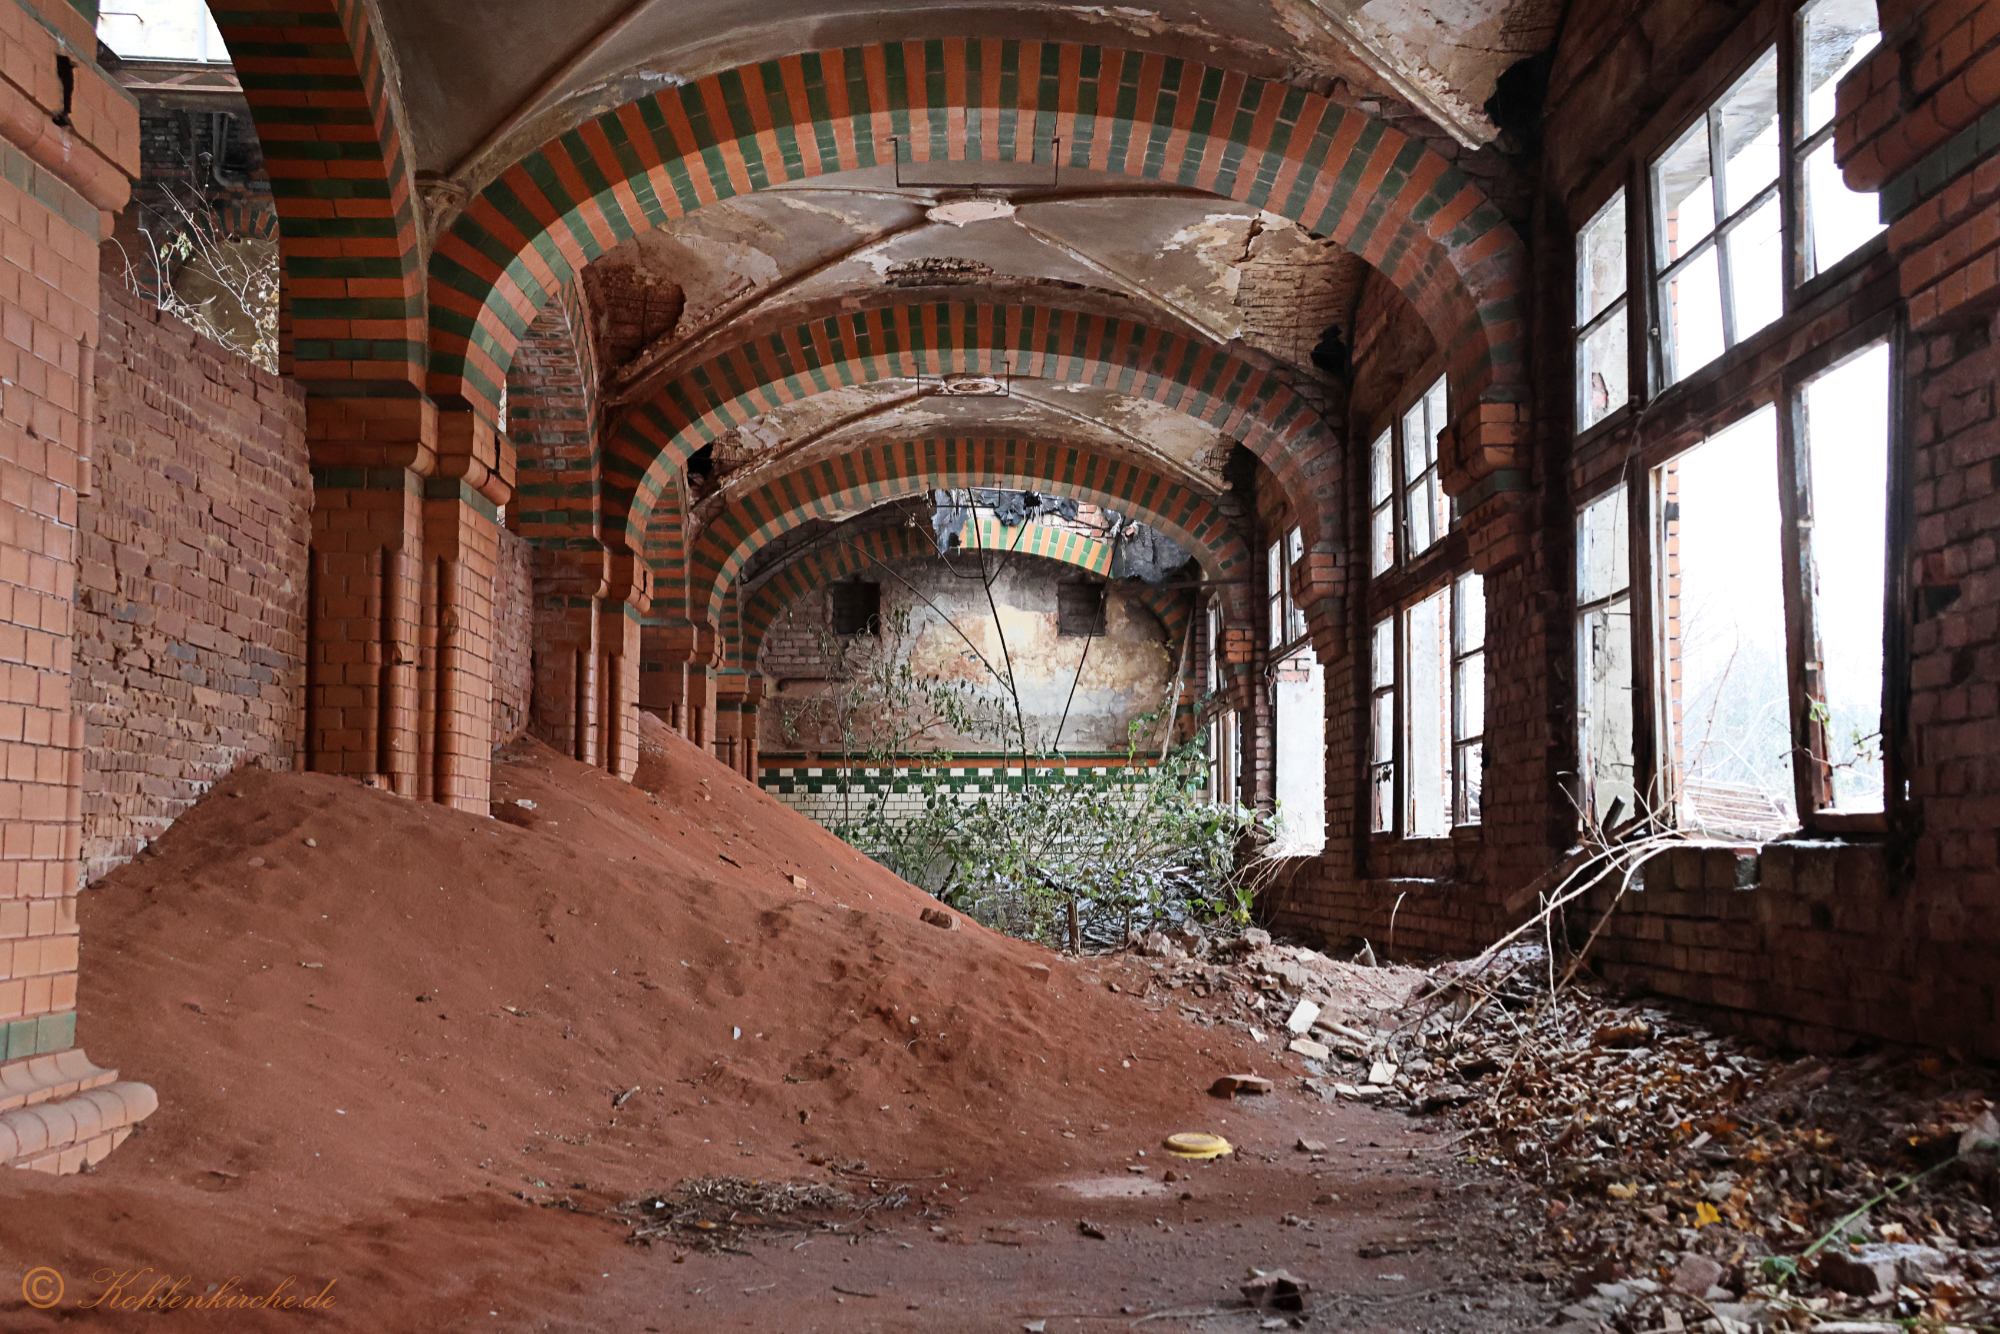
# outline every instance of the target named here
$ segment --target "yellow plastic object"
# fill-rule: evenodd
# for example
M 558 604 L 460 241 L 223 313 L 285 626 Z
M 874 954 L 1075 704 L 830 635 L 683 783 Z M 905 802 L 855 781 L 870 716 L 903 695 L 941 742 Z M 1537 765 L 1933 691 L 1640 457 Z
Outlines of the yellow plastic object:
M 1185 1132 L 1170 1136 L 1165 1142 L 1168 1151 L 1178 1157 L 1186 1159 L 1207 1160 L 1234 1153 L 1233 1146 L 1225 1139 L 1219 1136 L 1196 1132 Z

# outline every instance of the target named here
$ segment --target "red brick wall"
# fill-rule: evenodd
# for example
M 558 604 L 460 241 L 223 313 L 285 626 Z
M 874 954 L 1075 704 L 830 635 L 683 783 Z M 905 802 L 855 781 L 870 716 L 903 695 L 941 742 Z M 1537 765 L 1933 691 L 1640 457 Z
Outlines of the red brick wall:
M 311 497 L 305 438 L 303 390 L 253 366 L 142 301 L 106 276 L 95 365 L 97 404 L 93 490 L 78 503 L 79 575 L 74 692 L 84 719 L 83 855 L 92 880 L 142 849 L 220 777 L 244 763 L 289 770 L 301 743 L 306 579 Z

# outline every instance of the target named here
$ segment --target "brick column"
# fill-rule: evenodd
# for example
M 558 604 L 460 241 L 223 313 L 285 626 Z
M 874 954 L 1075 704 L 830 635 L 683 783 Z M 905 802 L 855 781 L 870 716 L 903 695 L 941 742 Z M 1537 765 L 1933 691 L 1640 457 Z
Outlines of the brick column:
M 82 718 L 72 706 L 78 493 L 90 486 L 90 431 L 96 412 L 87 369 L 99 336 L 98 243 L 126 199 L 137 164 L 137 112 L 97 71 L 92 27 L 70 6 L 51 0 L 38 17 L 33 3 L 0 11 L 0 36 L 7 48 L 7 78 L 0 83 L 0 392 L 0 736 L 7 768 L 0 786 L 0 1163 L 66 1173 L 104 1156 L 158 1103 L 153 1090 L 96 1067 L 75 1044 L 78 951 L 77 896 L 81 883 Z M 71 94 L 67 99 L 59 60 L 69 61 Z
M 637 770 L 643 618 L 650 605 L 650 572 L 642 562 L 629 554 L 617 553 L 610 557 L 607 594 L 598 604 L 600 765 L 621 780 L 629 781 Z
M 308 401 L 308 434 L 315 488 L 312 547 L 307 703 L 308 765 L 317 772 L 338 773 L 412 797 L 419 795 L 419 675 L 425 611 L 423 551 L 425 476 L 435 471 L 436 409 L 427 399 L 409 394 L 346 399 L 317 394 Z
M 647 622 L 642 628 L 642 707 L 661 715 L 680 734 L 698 746 L 712 749 L 717 702 L 716 669 L 720 661 L 721 644 L 718 630 L 708 623 L 674 619 Z
M 599 764 L 600 746 L 599 716 L 600 618 L 597 608 L 608 587 L 607 553 L 600 547 L 579 550 L 539 548 L 534 552 L 533 644 L 533 686 L 529 728 L 536 737 L 558 751 L 584 763 Z

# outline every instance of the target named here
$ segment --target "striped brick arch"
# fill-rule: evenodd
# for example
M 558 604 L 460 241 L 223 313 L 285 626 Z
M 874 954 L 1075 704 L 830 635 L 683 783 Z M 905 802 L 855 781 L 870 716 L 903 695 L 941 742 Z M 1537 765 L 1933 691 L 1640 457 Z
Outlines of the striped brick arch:
M 1226 519 L 1205 497 L 1150 470 L 1072 446 L 1006 439 L 970 440 L 944 438 L 873 444 L 776 478 L 730 502 L 697 536 L 687 551 L 688 603 L 692 616 L 718 621 L 726 593 L 747 561 L 763 546 L 809 520 L 869 508 L 927 490 L 977 487 L 1029 490 L 1084 500 L 1143 519 L 1186 549 L 1209 579 L 1226 580 L 1249 575 L 1251 553 Z
M 1275 375 L 1213 346 L 1126 319 L 1044 307 L 957 302 L 927 302 L 846 311 L 774 331 L 726 350 L 681 376 L 627 416 L 605 442 L 605 538 L 638 544 L 655 498 L 686 458 L 704 444 L 773 408 L 847 385 L 975 372 L 1091 384 L 1184 411 L 1243 443 L 1267 463 L 1305 517 L 1308 541 L 1338 543 L 1342 510 L 1340 460 L 1335 438 L 1315 412 Z
M 287 318 L 281 333 L 281 370 L 313 389 L 331 382 L 401 381 L 422 388 L 427 353 L 420 243 L 410 177 L 388 90 L 381 43 L 363 0 L 232 0 L 210 5 L 251 110 L 271 182 L 279 227 Z
M 731 644 L 726 664 L 754 671 L 765 639 L 786 609 L 837 581 L 899 561 L 939 558 L 928 533 L 920 530 L 896 526 L 859 533 L 810 552 L 789 563 L 749 595 L 740 612 L 740 637 Z M 1190 615 L 1190 599 L 1179 592 L 1140 584 L 1136 586 L 1141 603 L 1161 621 L 1169 648 L 1177 648 L 1186 632 Z M 1040 558 L 1101 575 L 1104 571 L 1092 563 L 1088 549 L 1057 544 L 1030 551 L 1026 544 L 1013 554 Z M 1062 531 L 1043 525 L 1028 525 L 1054 533 Z
M 823 50 L 739 67 L 621 106 L 543 145 L 487 185 L 436 245 L 430 264 L 431 392 L 491 404 L 516 343 L 546 299 L 572 272 L 630 236 L 719 200 L 783 183 L 904 161 L 1049 162 L 1203 189 L 1283 215 L 1369 259 L 1413 301 L 1449 357 L 1459 411 L 1487 397 L 1521 399 L 1519 292 L 1525 280 L 1525 249 L 1498 209 L 1467 174 L 1427 146 L 1352 108 L 1290 86 L 1175 57 L 1078 44 L 990 39 L 942 39 Z

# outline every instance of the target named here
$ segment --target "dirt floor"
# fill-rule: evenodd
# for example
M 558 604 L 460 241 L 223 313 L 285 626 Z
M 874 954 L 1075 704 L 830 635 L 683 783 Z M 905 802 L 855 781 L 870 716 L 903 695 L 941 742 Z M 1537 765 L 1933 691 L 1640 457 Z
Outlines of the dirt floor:
M 161 1109 L 94 1173 L 59 1180 L 15 1172 L 0 1180 L 0 1330 L 121 1329 L 159 1318 L 116 1308 L 170 1292 L 226 1305 L 182 1315 L 231 1329 L 530 1330 L 1081 1329 L 1114 1323 L 1246 1329 L 1283 1316 L 1230 1310 L 1251 1270 L 1283 1267 L 1312 1283 L 1315 1325 L 1374 1330 L 1505 1329 L 1554 1309 L 1543 1289 L 1501 1283 L 1506 1186 L 1449 1176 L 1443 1137 L 1402 1114 L 1305 1096 L 1276 1039 L 1188 1022 L 1135 957 L 1072 960 L 961 921 L 948 930 L 919 918 L 934 903 L 676 737 L 649 734 L 645 791 L 523 743 L 496 772 L 496 820 L 397 799 L 336 778 L 243 771 L 223 782 L 148 852 L 83 895 L 79 1038 L 94 1060 L 157 1088 Z M 833 1183 L 854 1206 L 758 1227 L 631 1241 L 647 1197 L 707 1176 Z M 1167 1158 L 1161 1140 L 1188 1129 L 1227 1135 L 1239 1152 L 1207 1165 Z M 66 1295 L 46 1311 L 28 1306 L 15 1277 L 39 1265 L 63 1275 Z M 1275 1094 L 1223 1102 L 1206 1091 L 1221 1073 L 1276 1076 Z M 227 1305 L 289 1282 L 286 1295 L 332 1300 L 292 1310 Z

